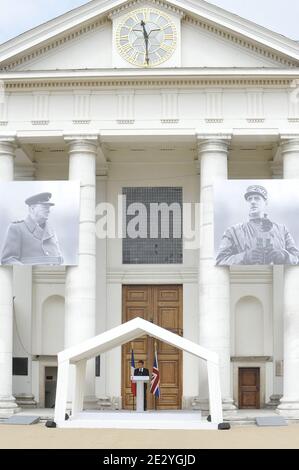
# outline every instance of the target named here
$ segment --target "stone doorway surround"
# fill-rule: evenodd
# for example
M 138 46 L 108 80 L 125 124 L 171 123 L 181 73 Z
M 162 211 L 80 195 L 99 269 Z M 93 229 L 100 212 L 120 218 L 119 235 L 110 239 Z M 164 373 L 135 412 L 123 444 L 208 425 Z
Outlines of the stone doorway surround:
M 38 356 L 34 359 L 39 362 L 38 372 L 39 376 L 39 397 L 38 408 L 45 408 L 45 369 L 48 367 L 58 367 L 58 365 L 57 356 Z
M 272 356 L 234 356 L 230 358 L 233 365 L 233 396 L 235 404 L 239 409 L 239 368 L 260 368 L 260 409 L 264 408 L 266 404 L 266 363 L 274 361 Z

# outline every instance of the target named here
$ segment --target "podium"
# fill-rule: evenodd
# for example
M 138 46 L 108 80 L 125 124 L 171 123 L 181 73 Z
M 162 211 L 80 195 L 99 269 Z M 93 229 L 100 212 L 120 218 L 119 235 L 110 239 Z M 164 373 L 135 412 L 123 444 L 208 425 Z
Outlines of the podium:
M 150 378 L 149 376 L 132 376 L 131 378 L 132 382 L 136 383 L 137 384 L 136 403 L 136 412 L 144 412 L 144 383 L 149 382 Z

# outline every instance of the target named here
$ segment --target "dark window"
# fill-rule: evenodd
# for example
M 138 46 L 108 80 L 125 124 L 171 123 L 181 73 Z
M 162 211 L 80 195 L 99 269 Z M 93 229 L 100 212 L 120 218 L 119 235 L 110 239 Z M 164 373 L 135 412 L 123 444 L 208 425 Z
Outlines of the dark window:
M 183 264 L 183 244 L 182 231 L 183 223 L 182 206 L 183 200 L 182 188 L 178 187 L 129 187 L 123 189 L 123 194 L 126 198 L 125 207 L 124 227 L 125 231 L 123 241 L 123 264 Z M 132 227 L 135 232 L 135 238 L 132 238 L 130 230 Z
M 97 356 L 95 359 L 95 373 L 96 377 L 100 377 L 100 356 Z
M 28 358 L 13 358 L 13 375 L 16 376 L 27 376 L 28 374 Z

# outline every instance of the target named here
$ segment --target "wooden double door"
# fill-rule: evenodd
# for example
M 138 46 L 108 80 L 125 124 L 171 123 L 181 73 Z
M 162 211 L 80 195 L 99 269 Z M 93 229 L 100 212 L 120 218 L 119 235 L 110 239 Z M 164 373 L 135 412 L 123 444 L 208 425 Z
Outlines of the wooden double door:
M 122 346 L 122 385 L 123 409 L 133 409 L 133 397 L 131 391 L 130 373 L 131 363 L 131 350 L 134 350 L 135 364 L 137 368 L 137 361 L 142 359 L 151 374 L 153 365 L 155 344 L 157 348 L 160 377 L 160 398 L 156 399 L 150 392 L 150 383 L 147 387 L 147 408 L 160 410 L 175 409 L 181 409 L 182 395 L 182 351 L 148 336 L 144 336 Z M 183 302 L 182 298 L 183 292 L 181 285 L 173 285 L 145 286 L 123 286 L 123 323 L 135 318 L 140 317 L 183 337 Z

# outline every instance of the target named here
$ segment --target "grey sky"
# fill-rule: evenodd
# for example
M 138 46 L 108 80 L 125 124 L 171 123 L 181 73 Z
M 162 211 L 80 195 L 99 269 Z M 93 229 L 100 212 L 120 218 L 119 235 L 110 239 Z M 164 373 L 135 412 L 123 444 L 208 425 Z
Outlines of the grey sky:
M 14 37 L 23 32 L 70 10 L 88 2 L 83 0 L 0 0 L 0 44 Z M 225 9 L 229 10 L 241 16 L 293 39 L 299 40 L 298 20 L 299 16 L 299 0 L 286 0 L 282 1 L 268 0 L 251 0 L 247 2 L 244 0 L 214 0 L 210 2 Z

